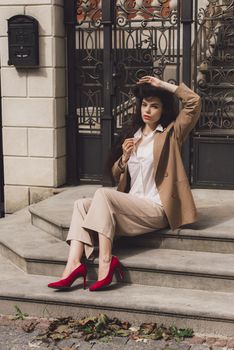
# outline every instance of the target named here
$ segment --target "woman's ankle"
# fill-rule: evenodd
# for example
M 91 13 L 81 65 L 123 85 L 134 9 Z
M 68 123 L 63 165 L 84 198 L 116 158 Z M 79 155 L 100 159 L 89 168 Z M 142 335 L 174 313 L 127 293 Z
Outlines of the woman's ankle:
M 74 269 L 78 268 L 81 264 L 81 262 L 79 261 L 74 261 L 67 263 L 67 264 L 62 275 L 63 278 L 66 278 Z
M 99 256 L 99 263 L 110 263 L 112 258 L 112 255 L 110 254 L 105 255 Z

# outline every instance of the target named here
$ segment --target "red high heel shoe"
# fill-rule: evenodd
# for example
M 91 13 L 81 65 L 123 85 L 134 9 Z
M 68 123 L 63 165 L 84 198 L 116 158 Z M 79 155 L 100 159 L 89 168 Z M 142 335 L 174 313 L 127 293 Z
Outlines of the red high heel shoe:
M 67 277 L 58 281 L 54 282 L 48 284 L 48 287 L 55 289 L 65 289 L 69 288 L 72 284 L 77 278 L 82 277 L 84 278 L 83 285 L 84 290 L 86 287 L 86 281 L 87 269 L 85 264 L 81 264 L 81 265 L 71 272 L 71 274 Z
M 104 279 L 98 281 L 91 285 L 89 288 L 90 291 L 95 291 L 99 290 L 108 285 L 112 282 L 113 276 L 116 269 L 117 269 L 122 280 L 124 276 L 124 275 L 121 264 L 119 260 L 116 256 L 112 256 L 112 259 L 110 264 L 109 271 L 107 275 Z

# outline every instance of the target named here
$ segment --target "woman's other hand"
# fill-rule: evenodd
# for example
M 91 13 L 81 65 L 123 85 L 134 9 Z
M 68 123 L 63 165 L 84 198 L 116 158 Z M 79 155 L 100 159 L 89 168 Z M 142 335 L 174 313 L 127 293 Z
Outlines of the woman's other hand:
M 125 163 L 128 161 L 133 150 L 135 142 L 134 138 L 126 138 L 122 145 L 123 156 L 122 154 L 122 162 Z
M 142 84 L 147 83 L 158 88 L 161 88 L 169 91 L 173 93 L 175 92 L 175 91 L 178 87 L 177 85 L 166 82 L 161 80 L 156 77 L 152 76 L 145 76 L 141 78 L 140 78 L 137 84 Z
M 141 84 L 146 83 L 150 84 L 156 87 L 161 87 L 162 89 L 163 85 L 163 81 L 162 81 L 159 79 L 155 77 L 151 76 L 145 76 L 141 78 L 140 78 L 138 82 L 137 83 L 137 84 Z

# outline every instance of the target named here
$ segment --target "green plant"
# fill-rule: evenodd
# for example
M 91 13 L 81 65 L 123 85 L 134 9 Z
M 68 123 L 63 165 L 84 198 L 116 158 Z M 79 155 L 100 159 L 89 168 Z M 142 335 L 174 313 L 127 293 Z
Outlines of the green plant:
M 15 318 L 18 319 L 23 320 L 30 315 L 26 314 L 28 313 L 23 313 L 20 308 L 16 305 L 14 306 L 16 310 Z
M 179 340 L 182 340 L 187 337 L 192 337 L 194 335 L 194 331 L 190 328 L 182 329 L 181 328 L 179 329 L 175 326 L 171 326 L 169 329 L 170 332 L 172 336 Z

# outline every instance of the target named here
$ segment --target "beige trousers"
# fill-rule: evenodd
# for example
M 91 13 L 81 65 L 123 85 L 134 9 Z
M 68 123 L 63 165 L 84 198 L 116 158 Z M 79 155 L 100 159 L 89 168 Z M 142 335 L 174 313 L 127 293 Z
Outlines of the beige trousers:
M 93 198 L 85 198 L 79 199 L 74 202 L 74 207 L 70 226 L 66 242 L 69 244 L 71 240 L 77 240 L 84 243 L 85 256 L 88 259 L 94 251 L 94 235 L 98 233 L 104 235 L 111 240 L 113 246 L 113 241 L 116 236 L 133 236 L 161 229 L 168 226 L 168 222 L 164 211 L 162 207 L 147 199 L 143 199 L 133 195 L 117 191 L 111 188 L 100 188 L 95 193 Z

